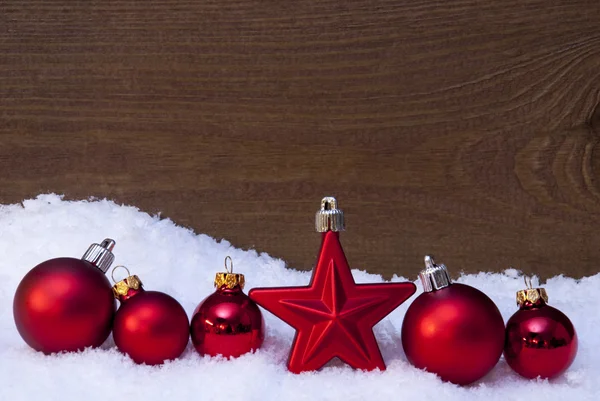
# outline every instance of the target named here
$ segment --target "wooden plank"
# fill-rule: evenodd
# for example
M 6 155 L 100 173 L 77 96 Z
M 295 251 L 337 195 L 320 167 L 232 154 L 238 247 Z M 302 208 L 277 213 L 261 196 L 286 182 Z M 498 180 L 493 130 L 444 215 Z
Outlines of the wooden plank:
M 322 195 L 336 195 L 348 217 L 343 242 L 351 265 L 374 272 L 415 276 L 425 253 L 433 253 L 455 272 L 496 271 L 512 266 L 546 277 L 561 273 L 577 277 L 597 273 L 600 256 L 600 197 L 598 145 L 600 126 L 600 3 L 596 0 L 557 1 L 519 0 L 461 1 L 387 0 L 313 1 L 265 0 L 132 1 L 1 1 L 0 10 L 0 203 L 11 203 L 49 191 L 66 194 L 68 198 L 105 197 L 133 205 L 234 244 L 284 258 L 293 268 L 312 268 L 320 237 L 313 232 L 313 216 Z

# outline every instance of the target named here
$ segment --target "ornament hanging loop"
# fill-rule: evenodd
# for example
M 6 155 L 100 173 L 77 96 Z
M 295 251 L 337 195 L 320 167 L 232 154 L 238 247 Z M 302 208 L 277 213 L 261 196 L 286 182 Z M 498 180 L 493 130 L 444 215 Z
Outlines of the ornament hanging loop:
M 225 269 L 227 273 L 232 274 L 233 272 L 233 262 L 231 257 L 230 256 L 226 256 L 224 261 Z M 228 263 L 229 260 L 229 265 Z
M 524 276 L 524 279 L 525 285 L 527 289 L 531 289 L 533 288 L 532 284 L 531 277 L 527 276 Z
M 115 285 L 113 285 L 113 292 L 114 296 L 122 302 L 128 299 L 135 294 L 130 294 L 130 290 L 143 291 L 143 285 L 141 281 L 137 275 L 132 275 L 127 267 L 123 265 L 118 265 L 113 268 L 111 273 L 111 277 Z M 114 273 L 118 268 L 122 268 L 126 271 L 127 275 L 125 278 L 117 282 L 117 281 L 114 277 Z
M 119 268 L 123 268 L 127 273 L 127 277 L 130 277 L 131 275 L 131 274 L 127 267 L 123 265 L 118 265 L 113 268 L 111 273 L 111 277 L 114 283 L 117 283 L 117 281 L 114 277 L 114 275 L 115 271 Z
M 424 262 L 427 269 L 431 269 L 435 268 L 436 264 L 433 257 L 429 255 L 426 255 L 424 258 Z

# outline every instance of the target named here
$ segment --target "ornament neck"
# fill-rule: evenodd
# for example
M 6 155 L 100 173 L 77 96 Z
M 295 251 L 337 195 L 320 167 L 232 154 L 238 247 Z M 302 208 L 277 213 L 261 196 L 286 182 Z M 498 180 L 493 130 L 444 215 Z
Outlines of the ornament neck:
M 238 285 L 230 289 L 227 285 L 223 284 L 222 286 L 217 288 L 217 293 L 223 294 L 226 295 L 233 295 L 238 294 L 243 292 L 243 289 Z
M 519 305 L 519 309 L 523 310 L 527 310 L 538 309 L 543 307 L 547 305 L 547 303 L 542 299 L 537 300 L 539 301 L 533 302 L 526 301 Z
M 128 288 L 127 293 L 125 294 L 120 294 L 119 293 L 118 298 L 121 303 L 123 303 L 129 300 L 139 294 L 143 292 L 145 292 L 144 288 L 140 286 L 140 287 L 136 289 L 132 288 Z
M 335 238 L 335 239 L 339 244 L 339 234 L 341 233 L 334 231 L 327 231 L 321 233 L 321 237 L 322 237 L 318 255 L 321 255 L 326 239 L 331 236 Z
M 322 232 L 322 242 L 324 242 L 326 237 L 329 236 L 334 236 L 339 239 L 339 234 L 341 233 L 334 231 L 325 231 L 327 232 Z

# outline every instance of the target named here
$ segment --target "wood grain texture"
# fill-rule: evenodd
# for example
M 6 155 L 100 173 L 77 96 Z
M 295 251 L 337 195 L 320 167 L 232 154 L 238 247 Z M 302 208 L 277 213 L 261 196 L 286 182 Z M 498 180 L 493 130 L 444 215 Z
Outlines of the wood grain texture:
M 65 193 L 68 198 L 107 197 L 161 215 L 198 231 L 286 259 L 293 268 L 312 268 L 320 237 L 313 232 L 313 216 L 323 195 L 337 195 L 348 221 L 343 241 L 351 266 L 390 276 L 395 273 L 415 278 L 425 253 L 434 254 L 456 273 L 506 269 L 511 266 L 546 277 L 561 273 L 577 277 L 600 271 L 600 149 L 600 3 L 596 0 L 401 0 L 333 0 L 21 1 L 0 0 L 0 203 L 13 203 L 43 192 Z

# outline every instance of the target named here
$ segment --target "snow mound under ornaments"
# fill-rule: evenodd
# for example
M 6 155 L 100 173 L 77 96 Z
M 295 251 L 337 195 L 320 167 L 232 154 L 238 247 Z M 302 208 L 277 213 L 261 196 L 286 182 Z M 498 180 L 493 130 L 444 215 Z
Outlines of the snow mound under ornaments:
M 107 200 L 69 202 L 56 195 L 42 195 L 19 204 L 0 206 L 0 400 L 121 400 L 126 399 L 161 400 L 286 400 L 499 400 L 594 400 L 600 392 L 600 311 L 600 274 L 579 280 L 563 277 L 551 278 L 545 285 L 550 297 L 550 303 L 571 318 L 580 337 L 578 357 L 566 374 L 555 380 L 526 380 L 511 371 L 503 358 L 486 378 L 466 388 L 440 381 L 435 375 L 414 368 L 406 360 L 400 341 L 401 324 L 407 307 L 422 290 L 419 283 L 417 293 L 375 327 L 375 333 L 388 368 L 383 372 L 355 371 L 344 365 L 329 366 L 318 372 L 295 375 L 286 370 L 286 361 L 295 330 L 265 311 L 267 336 L 262 349 L 234 360 L 198 356 L 190 343 L 182 358 L 159 367 L 139 366 L 116 350 L 111 338 L 99 349 L 77 353 L 46 356 L 31 349 L 22 341 L 14 325 L 12 313 L 13 296 L 20 280 L 35 265 L 50 258 L 64 256 L 80 257 L 90 244 L 108 237 L 116 239 L 115 264 L 124 264 L 142 279 L 147 289 L 165 291 L 180 301 L 189 317 L 200 300 L 213 292 L 214 273 L 222 268 L 225 256 L 230 255 L 234 260 L 236 271 L 246 275 L 247 289 L 258 286 L 308 285 L 311 273 L 288 269 L 283 261 L 257 252 L 237 249 L 225 240 L 220 241 L 178 226 L 170 220 L 151 216 L 132 206 L 121 206 Z M 517 271 L 510 269 L 501 274 L 482 273 L 462 276 L 458 281 L 478 288 L 488 294 L 500 308 L 505 321 L 516 311 L 515 291 L 523 287 L 523 281 Z M 382 282 L 381 276 L 353 270 L 356 282 Z M 396 277 L 391 281 L 406 281 L 404 277 Z M 306 235 L 312 235 L 312 227 L 307 227 Z M 416 276 L 421 266 L 414 266 Z

